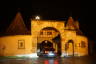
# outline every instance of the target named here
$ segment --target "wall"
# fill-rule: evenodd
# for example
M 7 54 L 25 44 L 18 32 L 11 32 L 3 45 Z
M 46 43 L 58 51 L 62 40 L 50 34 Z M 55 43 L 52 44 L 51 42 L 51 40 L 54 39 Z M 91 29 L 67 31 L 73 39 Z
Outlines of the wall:
M 61 50 L 62 54 L 67 52 L 65 50 L 65 45 L 68 41 L 69 40 L 73 40 L 74 44 L 74 54 L 78 56 L 81 56 L 88 55 L 88 41 L 86 37 L 84 36 L 76 35 L 76 32 L 74 31 L 63 30 L 65 29 L 64 25 L 65 27 L 64 21 L 51 21 L 53 20 L 49 21 L 51 20 L 47 21 L 37 20 L 33 20 L 31 23 L 31 34 L 33 35 L 20 35 L 8 36 L 0 37 L 0 55 L 3 56 L 11 56 L 21 54 L 26 54 L 37 53 L 37 38 L 39 33 L 43 28 L 48 27 L 52 27 L 56 29 L 60 32 L 61 40 Z M 18 49 L 18 42 L 19 42 L 21 41 L 22 43 L 22 39 L 25 43 L 25 46 L 23 50 L 21 46 L 21 50 L 19 47 Z M 82 48 L 81 42 L 83 42 L 81 41 L 85 42 L 85 47 Z M 69 51 L 72 52 L 72 48 L 71 50 L 72 46 Z
M 32 38 L 30 35 L 16 35 L 14 36 L 8 36 L 0 37 L 0 55 L 3 56 L 11 56 L 21 54 L 27 54 L 32 53 L 32 40 L 31 42 Z M 20 46 L 18 42 L 22 41 L 20 42 L 24 41 L 25 44 L 22 44 L 21 49 L 17 46 Z M 24 48 L 23 49 L 23 47 L 24 47 Z
M 82 36 L 76 34 L 76 31 L 63 30 L 65 29 L 65 25 L 64 21 L 51 21 L 53 20 L 49 21 L 51 20 L 48 21 L 44 20 L 46 21 L 42 20 L 44 21 L 40 20 L 33 20 L 31 23 L 31 28 L 32 32 L 31 30 L 32 38 L 32 44 L 35 46 L 31 46 L 34 48 L 32 48 L 35 53 L 36 53 L 37 49 L 37 37 L 41 29 L 42 30 L 44 28 L 48 27 L 52 27 L 56 29 L 60 32 L 61 38 L 61 50 L 62 56 L 66 53 L 65 49 L 65 45 L 69 40 L 73 40 L 74 44 L 74 55 L 77 56 L 83 56 L 88 55 L 88 42 L 86 37 Z M 86 47 L 82 48 L 81 45 L 81 41 L 84 41 L 86 44 L 85 43 Z M 68 55 L 71 53 L 72 53 L 72 47 L 71 45 Z
M 73 44 L 76 45 L 76 31 L 72 31 L 66 30 L 64 32 L 64 36 L 63 40 L 64 40 L 62 43 L 62 56 L 66 55 L 64 56 L 69 55 L 73 55 L 73 51 L 72 47 L 73 49 L 72 45 L 70 45 L 72 46 L 68 45 L 68 50 L 65 50 L 66 46 L 64 45 L 68 44 L 68 41 L 71 40 L 75 43 Z M 74 52 L 76 48 L 75 47 L 74 45 Z
M 73 55 L 73 47 L 71 43 L 67 46 L 69 46 L 68 50 L 65 50 L 65 49 L 66 42 L 67 44 L 69 40 L 72 40 L 74 45 L 74 56 L 83 56 L 88 55 L 88 41 L 87 37 L 78 35 L 77 36 L 76 31 L 71 31 L 65 30 L 64 32 L 65 36 L 64 34 L 64 40 L 63 38 L 64 42 L 62 42 L 62 50 L 63 48 L 62 52 L 62 56 L 67 56 L 65 55 L 69 56 L 67 55 Z M 85 45 L 82 45 L 86 47 L 82 47 L 81 41 L 82 43 L 82 41 L 85 42 Z
M 83 56 L 88 55 L 88 41 L 87 37 L 83 36 L 77 36 L 77 42 L 75 42 L 79 45 L 77 45 L 78 49 L 77 47 L 78 56 Z M 83 42 L 81 41 L 85 42 L 85 46 L 83 48 L 81 43 L 81 42 Z

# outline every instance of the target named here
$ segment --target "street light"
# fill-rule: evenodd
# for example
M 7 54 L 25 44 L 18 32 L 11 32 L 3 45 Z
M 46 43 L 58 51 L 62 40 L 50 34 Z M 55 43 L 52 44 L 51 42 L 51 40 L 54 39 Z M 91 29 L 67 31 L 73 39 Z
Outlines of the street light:
M 35 18 L 36 20 L 40 20 L 40 16 L 36 16 Z

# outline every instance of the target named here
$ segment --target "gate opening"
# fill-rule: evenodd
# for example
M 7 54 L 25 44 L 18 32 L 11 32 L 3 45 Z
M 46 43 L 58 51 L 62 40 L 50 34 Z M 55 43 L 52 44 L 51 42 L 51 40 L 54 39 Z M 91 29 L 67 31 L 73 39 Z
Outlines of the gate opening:
M 43 29 L 39 32 L 39 34 L 37 38 L 37 51 L 38 49 L 37 54 L 39 56 L 48 56 L 50 53 L 50 55 L 59 56 L 61 55 L 61 39 L 59 31 L 52 27 L 47 27 Z

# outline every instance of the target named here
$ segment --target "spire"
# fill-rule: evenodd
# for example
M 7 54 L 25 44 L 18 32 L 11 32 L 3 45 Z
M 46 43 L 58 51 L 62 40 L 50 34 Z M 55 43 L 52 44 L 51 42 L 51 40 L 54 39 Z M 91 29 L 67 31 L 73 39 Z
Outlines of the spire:
M 72 24 L 74 21 L 72 17 L 69 17 L 68 20 L 68 24 Z
M 18 12 L 15 17 L 14 19 L 8 28 L 6 32 L 8 34 L 15 35 L 19 35 L 26 34 L 27 30 L 26 26 L 25 25 L 20 12 Z
M 66 27 L 68 29 L 75 29 L 74 26 L 74 21 L 72 17 L 69 17 L 67 22 Z

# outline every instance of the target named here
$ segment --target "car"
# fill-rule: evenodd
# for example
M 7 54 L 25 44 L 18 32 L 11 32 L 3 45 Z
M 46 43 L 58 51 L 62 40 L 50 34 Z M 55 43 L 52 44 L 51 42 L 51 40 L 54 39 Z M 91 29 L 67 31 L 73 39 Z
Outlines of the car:
M 49 51 L 47 55 L 49 57 L 56 57 L 56 53 L 52 52 L 54 51 Z
M 42 54 L 44 58 L 45 57 L 56 57 L 56 53 L 53 51 L 47 51 L 47 52 Z

